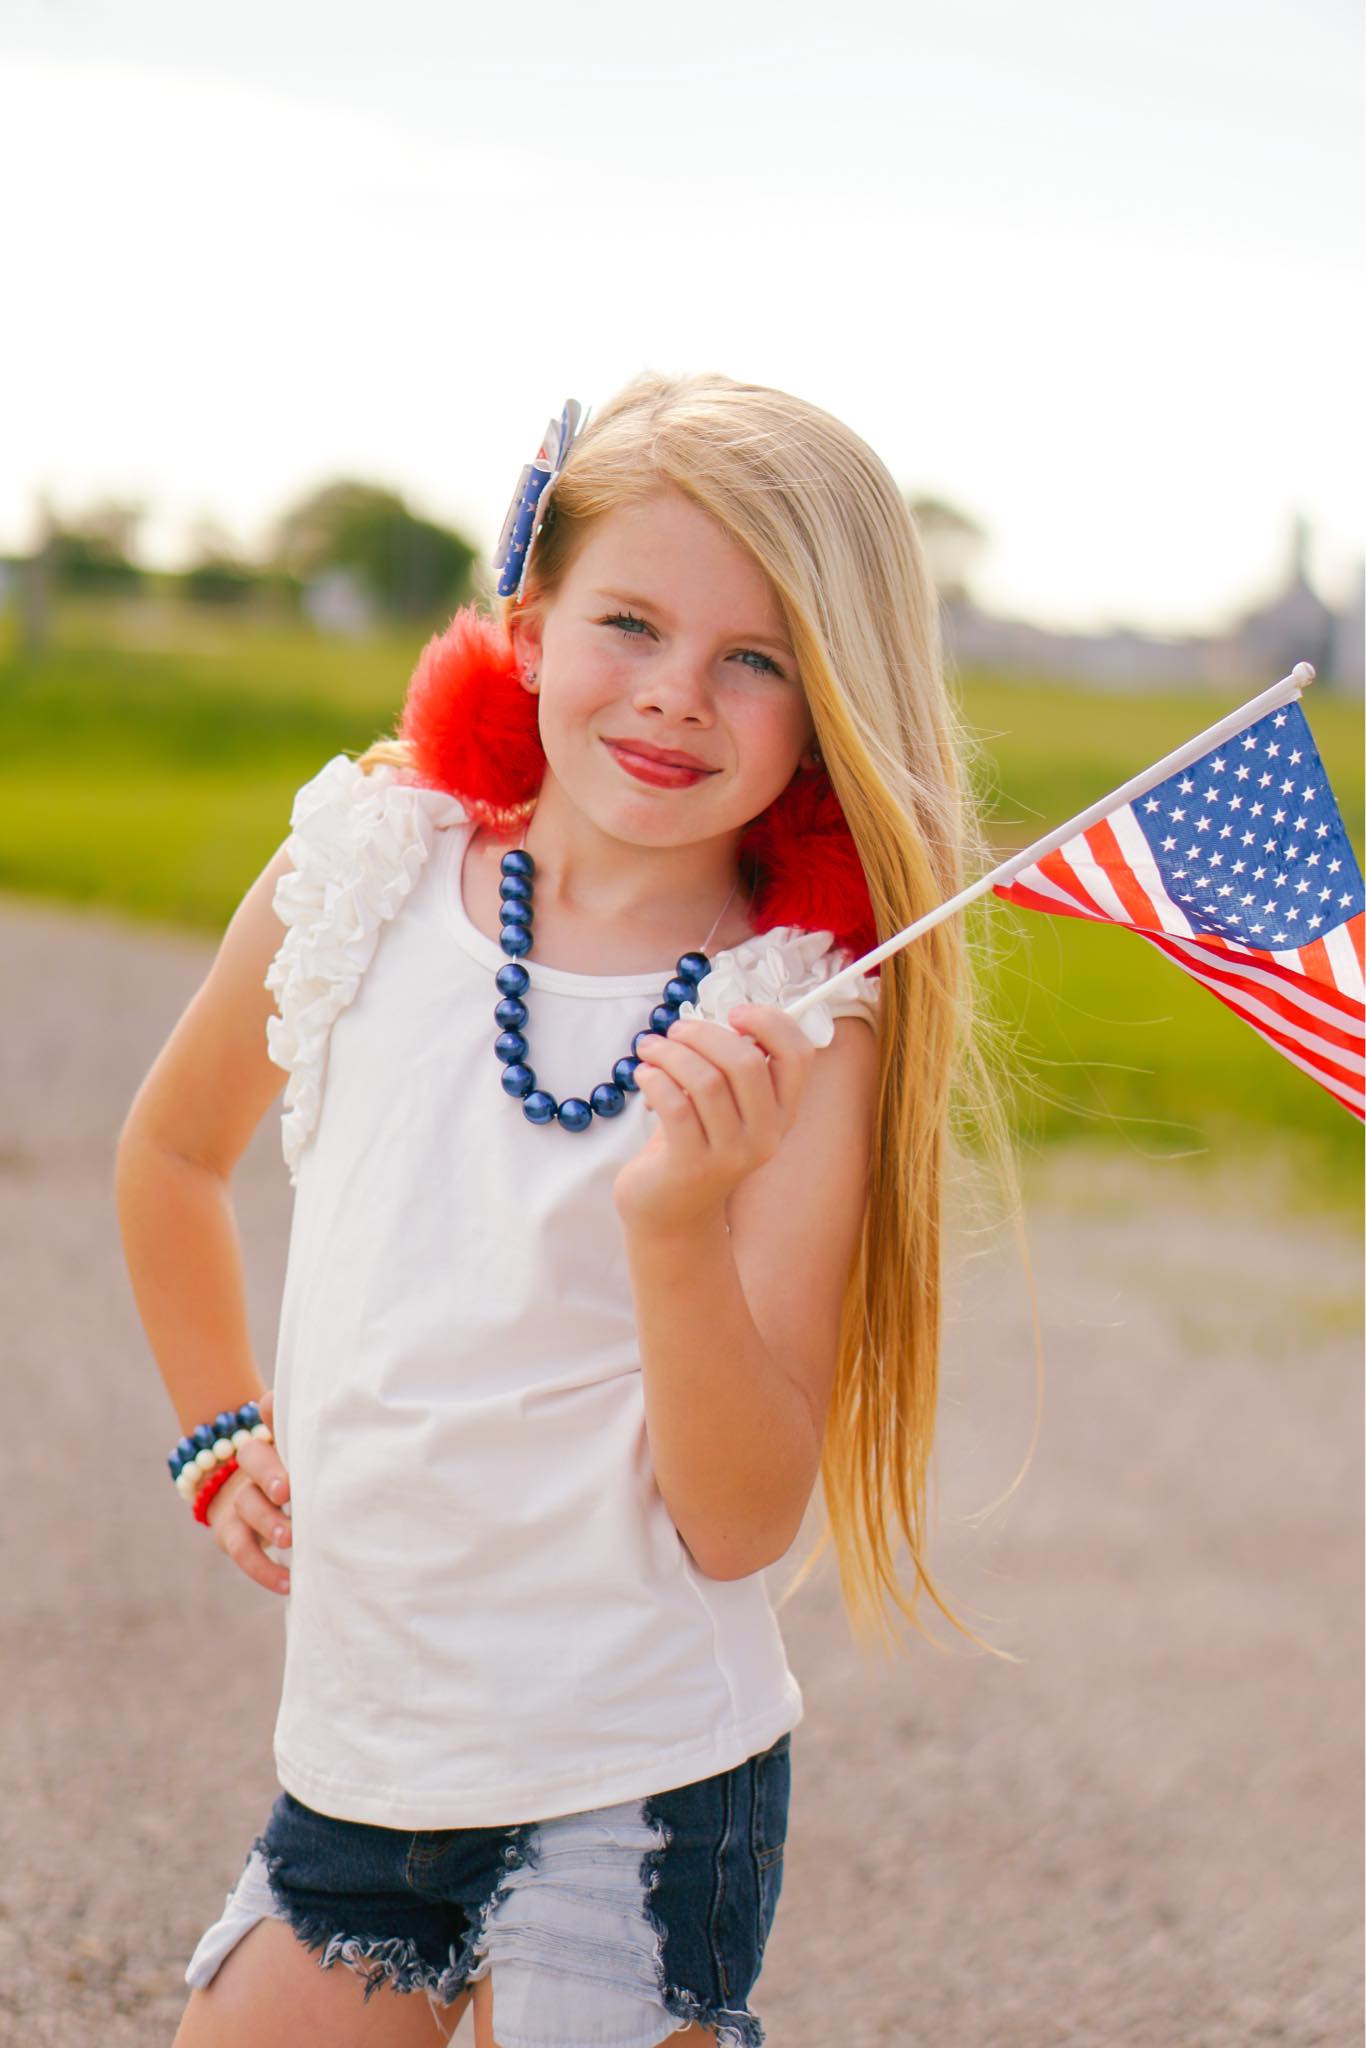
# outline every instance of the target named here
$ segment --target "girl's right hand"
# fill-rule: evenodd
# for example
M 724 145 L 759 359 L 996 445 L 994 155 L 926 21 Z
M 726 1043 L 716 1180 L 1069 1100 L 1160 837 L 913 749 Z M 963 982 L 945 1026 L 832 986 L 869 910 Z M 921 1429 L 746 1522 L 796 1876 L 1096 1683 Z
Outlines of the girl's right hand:
M 254 1438 L 237 1452 L 238 1466 L 212 1499 L 207 1510 L 208 1525 L 221 1550 L 250 1578 L 267 1589 L 285 1593 L 289 1591 L 289 1573 L 264 1553 L 267 1543 L 281 1549 L 292 1544 L 292 1528 L 283 1508 L 289 1497 L 289 1479 L 274 1443 Z M 262 1418 L 274 1431 L 274 1391 L 266 1391 L 259 1400 Z

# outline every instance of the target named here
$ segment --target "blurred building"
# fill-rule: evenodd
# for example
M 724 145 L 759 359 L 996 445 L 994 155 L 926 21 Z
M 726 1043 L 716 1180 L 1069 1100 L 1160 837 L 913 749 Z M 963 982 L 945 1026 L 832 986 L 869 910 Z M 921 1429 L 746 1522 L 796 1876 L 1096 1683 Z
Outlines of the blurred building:
M 312 624 L 321 631 L 346 638 L 364 638 L 378 623 L 378 607 L 362 581 L 355 573 L 345 568 L 322 570 L 305 582 L 301 594 L 302 608 Z
M 1095 687 L 1126 691 L 1192 685 L 1265 687 L 1283 677 L 1301 659 L 1314 665 L 1318 685 L 1347 693 L 1360 692 L 1366 679 L 1363 641 L 1366 636 L 1366 561 L 1359 566 L 1355 590 L 1337 612 L 1313 589 L 1306 570 L 1309 524 L 1300 518 L 1294 522 L 1286 582 L 1270 600 L 1235 619 L 1224 631 L 1203 635 L 1163 636 L 1123 626 L 1100 632 L 1065 633 L 984 612 L 964 595 L 947 596 L 942 604 L 946 650 L 958 668 L 987 668 L 1042 678 L 1074 677 Z

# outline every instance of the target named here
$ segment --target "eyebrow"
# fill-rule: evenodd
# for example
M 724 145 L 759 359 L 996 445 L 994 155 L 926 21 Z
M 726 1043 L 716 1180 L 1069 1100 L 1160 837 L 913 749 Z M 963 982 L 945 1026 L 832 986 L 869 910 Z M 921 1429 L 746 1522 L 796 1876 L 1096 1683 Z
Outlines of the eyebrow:
M 656 599 L 616 590 L 598 589 L 593 593 L 596 597 L 636 606 L 653 611 L 667 623 L 673 623 L 668 614 Z M 752 632 L 737 634 L 733 637 L 742 642 L 777 648 L 795 662 L 795 654 L 787 638 Z

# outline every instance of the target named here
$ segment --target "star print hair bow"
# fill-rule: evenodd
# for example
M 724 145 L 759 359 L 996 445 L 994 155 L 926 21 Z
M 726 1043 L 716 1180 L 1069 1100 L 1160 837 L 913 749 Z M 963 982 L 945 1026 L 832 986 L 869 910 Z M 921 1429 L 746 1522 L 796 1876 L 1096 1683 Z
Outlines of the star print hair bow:
M 545 507 L 554 484 L 563 467 L 580 426 L 582 410 L 577 400 L 568 400 L 558 422 L 551 420 L 535 459 L 524 468 L 502 529 L 492 565 L 498 573 L 497 594 L 501 597 L 521 595 L 535 539 L 543 521 Z

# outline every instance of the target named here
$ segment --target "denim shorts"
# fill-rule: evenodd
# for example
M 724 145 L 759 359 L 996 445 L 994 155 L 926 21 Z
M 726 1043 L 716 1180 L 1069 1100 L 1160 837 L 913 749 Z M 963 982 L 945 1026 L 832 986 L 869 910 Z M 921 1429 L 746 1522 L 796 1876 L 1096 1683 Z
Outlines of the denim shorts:
M 501 2048 L 653 2048 L 694 2021 L 714 2030 L 721 2048 L 761 2048 L 765 2030 L 746 2002 L 758 1975 L 781 1889 L 791 1774 L 790 1733 L 735 1768 L 664 1793 L 537 1822 L 413 1832 L 325 1817 L 282 1790 L 220 1919 L 204 1933 L 186 1971 L 187 1984 L 205 1988 L 235 1944 L 265 1915 L 284 1919 L 325 1969 L 340 1961 L 366 1980 L 365 2002 L 382 1986 L 425 1993 L 433 2006 L 452 2003 L 474 1980 L 494 1972 L 494 2027 Z

